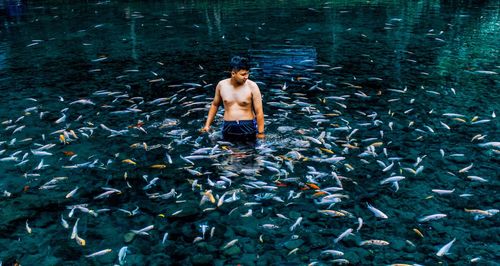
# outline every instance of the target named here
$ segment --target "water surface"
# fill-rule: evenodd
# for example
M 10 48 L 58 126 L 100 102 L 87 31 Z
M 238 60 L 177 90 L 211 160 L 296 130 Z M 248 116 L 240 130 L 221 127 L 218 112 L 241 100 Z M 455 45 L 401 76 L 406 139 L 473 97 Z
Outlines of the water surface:
M 380 265 L 399 263 L 430 265 L 496 264 L 498 251 L 498 197 L 499 150 L 498 143 L 499 83 L 500 10 L 498 1 L 463 2 L 435 1 L 177 1 L 95 2 L 41 1 L 31 2 L 4 1 L 1 5 L 0 52 L 1 179 L 0 260 L 7 266 L 16 261 L 26 265 L 89 265 L 116 264 L 133 265 L 198 264 L 233 265 L 331 264 Z M 263 95 L 267 139 L 253 148 L 220 142 L 221 107 L 211 135 L 198 133 L 204 123 L 217 81 L 229 76 L 227 65 L 232 55 L 245 55 L 252 59 L 252 79 L 258 83 Z M 447 255 L 437 256 L 438 249 L 456 238 Z M 77 219 L 77 235 L 86 241 L 84 247 L 70 236 Z M 377 218 L 366 206 L 370 203 L 389 217 Z M 447 214 L 444 218 L 424 222 L 418 219 L 431 214 Z M 379 184 L 392 175 L 405 177 L 396 183 Z M 118 252 L 124 245 L 128 247 L 127 259 L 119 261 Z M 386 240 L 388 245 L 367 245 L 365 240 Z M 354 231 L 335 243 L 335 239 L 349 228 Z M 327 250 L 341 250 L 342 256 L 328 254 Z M 111 248 L 103 255 L 84 257 Z M 320 204 L 334 197 L 335 204 Z M 61 217 L 70 225 L 67 229 L 61 224 Z M 205 158 L 183 159 L 194 154 Z

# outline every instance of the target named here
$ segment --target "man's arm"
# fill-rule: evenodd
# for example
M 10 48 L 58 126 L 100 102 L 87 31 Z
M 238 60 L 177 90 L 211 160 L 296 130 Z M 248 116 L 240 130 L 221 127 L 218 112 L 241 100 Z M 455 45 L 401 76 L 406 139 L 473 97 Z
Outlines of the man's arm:
M 257 128 L 257 137 L 260 138 L 264 138 L 264 116 L 263 109 L 262 98 L 259 87 L 255 84 L 255 86 L 252 86 L 252 99 L 254 111 L 256 116 Z
M 215 93 L 215 95 L 210 108 L 208 114 L 207 120 L 204 127 L 202 128 L 202 132 L 208 132 L 208 131 L 210 128 L 210 126 L 214 119 L 217 112 L 219 106 L 222 101 L 222 99 L 220 93 L 220 86 L 221 88 L 220 81 L 216 88 Z

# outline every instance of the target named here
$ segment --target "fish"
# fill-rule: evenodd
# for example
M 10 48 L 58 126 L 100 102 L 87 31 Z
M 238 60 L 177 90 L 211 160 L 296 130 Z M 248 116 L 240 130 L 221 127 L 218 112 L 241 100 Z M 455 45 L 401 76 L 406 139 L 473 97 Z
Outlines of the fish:
M 154 225 L 150 225 L 148 226 L 147 226 L 141 229 L 137 230 L 131 230 L 132 233 L 139 235 L 148 235 L 148 233 L 146 233 L 154 229 Z
M 106 254 L 112 252 L 112 249 L 103 249 L 105 250 L 97 251 L 97 252 L 84 256 L 87 258 L 89 258 L 97 256 L 101 256 Z
M 422 217 L 417 220 L 420 222 L 425 222 L 433 220 L 441 219 L 447 217 L 447 215 L 445 214 L 432 214 L 434 215 L 430 215 Z
M 125 159 L 121 161 L 124 163 L 133 165 L 137 165 L 138 164 L 134 161 L 130 159 Z
M 65 198 L 69 198 L 73 197 L 76 193 L 78 191 L 79 187 L 77 185 L 77 187 L 68 193 L 66 194 Z
M 344 253 L 340 251 L 336 250 L 324 250 L 319 253 L 321 254 L 325 254 L 333 256 L 344 256 Z
M 334 243 L 338 243 L 340 241 L 344 238 L 352 234 L 353 230 L 354 229 L 350 228 L 346 230 L 337 237 L 334 241 Z
M 290 225 L 290 229 L 289 227 L 290 231 L 294 231 L 295 230 L 297 226 L 299 226 L 303 219 L 303 217 L 298 217 L 294 224 L 291 227 Z
M 341 212 L 333 210 L 318 210 L 318 212 L 324 214 L 328 216 L 335 217 L 341 217 L 345 216 L 345 214 Z
M 221 249 L 224 250 L 229 248 L 233 246 L 240 240 L 236 239 L 233 239 L 235 240 L 232 240 L 225 244 Z
M 95 103 L 88 99 L 79 99 L 81 100 L 77 100 L 69 103 L 69 105 L 77 104 L 92 105 L 96 105 Z
M 379 246 L 383 246 L 391 244 L 387 241 L 383 240 L 372 239 L 370 240 L 361 241 L 359 244 L 359 246 L 370 245 Z
M 29 234 L 33 233 L 32 232 L 32 230 L 28 224 L 28 220 L 26 220 L 26 222 L 25 226 L 26 230 L 28 233 Z
M 475 73 L 489 75 L 497 75 L 498 73 L 493 71 L 481 70 L 477 70 L 473 72 Z
M 415 228 L 414 227 L 413 231 L 422 238 L 424 238 L 424 235 L 419 231 L 421 230 L 419 230 Z
M 155 169 L 163 169 L 167 167 L 165 164 L 153 164 L 155 165 L 151 165 L 150 168 Z
M 299 249 L 300 248 L 295 248 L 291 250 L 288 254 L 288 256 L 289 256 L 296 253 Z
M 381 181 L 380 183 L 381 185 L 384 184 L 395 182 L 397 182 L 405 179 L 405 177 L 403 176 L 393 176 L 388 178 L 387 178 Z
M 461 173 L 467 172 L 473 167 L 473 163 L 470 164 L 470 165 L 466 167 L 459 170 L 458 172 Z
M 473 181 L 486 182 L 488 182 L 488 180 L 478 176 L 467 176 L 467 178 Z
M 454 238 L 454 239 L 439 249 L 439 250 L 436 254 L 436 256 L 441 257 L 448 254 L 448 252 L 456 240 L 456 238 Z
M 432 189 L 431 191 L 438 194 L 442 195 L 451 194 L 456 190 L 454 189 L 450 190 L 436 189 Z
M 129 252 L 129 250 L 127 246 L 123 246 L 125 247 L 120 248 L 118 255 L 118 261 L 120 265 L 125 265 L 126 261 L 126 257 Z
M 78 225 L 79 219 L 81 218 L 77 218 L 77 220 L 76 220 L 74 225 L 72 229 L 72 232 L 70 237 L 71 239 L 75 239 L 77 235 L 78 231 L 77 227 Z
M 363 219 L 360 217 L 357 218 L 358 222 L 358 226 L 356 230 L 357 231 L 358 231 L 362 228 L 363 224 Z
M 381 211 L 374 207 L 368 203 L 367 202 L 367 206 L 370 211 L 377 217 L 379 218 L 386 219 L 389 217 Z
M 61 225 L 66 229 L 70 228 L 69 227 L 69 224 L 67 222 L 63 217 L 61 214 Z

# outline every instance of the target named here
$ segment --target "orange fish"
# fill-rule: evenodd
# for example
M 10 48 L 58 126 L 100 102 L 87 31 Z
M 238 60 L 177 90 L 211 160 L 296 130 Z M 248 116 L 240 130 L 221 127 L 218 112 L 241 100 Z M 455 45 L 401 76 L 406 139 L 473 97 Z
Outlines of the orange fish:
M 288 185 L 284 183 L 282 183 L 278 181 L 277 183 L 276 181 L 276 185 L 279 187 L 287 187 Z
M 62 134 L 60 134 L 59 137 L 60 142 L 64 144 L 68 144 L 68 142 L 66 140 L 65 136 Z
M 162 164 L 157 164 L 150 166 L 150 168 L 157 169 L 163 169 L 167 167 L 166 165 Z
M 140 121 L 139 120 L 137 124 L 128 126 L 128 128 L 141 127 L 144 125 L 144 122 Z
M 124 163 L 131 164 L 133 165 L 136 165 L 137 163 L 130 159 L 126 159 L 121 161 Z
M 324 191 L 321 191 L 317 192 L 312 195 L 314 198 L 322 196 L 327 194 L 328 193 Z
M 375 142 L 370 145 L 370 146 L 379 147 L 383 145 L 383 142 Z
M 422 238 L 424 238 L 424 236 L 418 229 L 414 228 L 413 231 Z
M 335 153 L 332 151 L 332 150 L 324 148 L 320 148 L 320 150 L 321 150 L 328 153 L 333 154 Z
M 75 152 L 71 151 L 63 151 L 63 154 L 66 156 L 71 156 L 75 155 Z
M 307 183 L 306 185 L 310 187 L 312 189 L 316 189 L 314 190 L 320 189 L 320 187 L 313 183 Z

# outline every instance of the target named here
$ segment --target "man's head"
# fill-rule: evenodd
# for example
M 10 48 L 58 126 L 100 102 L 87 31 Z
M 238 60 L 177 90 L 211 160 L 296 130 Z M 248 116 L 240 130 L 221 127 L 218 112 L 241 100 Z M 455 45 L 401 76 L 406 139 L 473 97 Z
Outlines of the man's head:
M 231 78 L 237 83 L 241 85 L 245 83 L 249 76 L 249 71 L 250 67 L 249 66 L 248 59 L 244 57 L 235 56 L 231 59 L 230 63 L 231 71 Z

